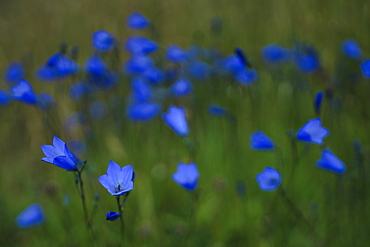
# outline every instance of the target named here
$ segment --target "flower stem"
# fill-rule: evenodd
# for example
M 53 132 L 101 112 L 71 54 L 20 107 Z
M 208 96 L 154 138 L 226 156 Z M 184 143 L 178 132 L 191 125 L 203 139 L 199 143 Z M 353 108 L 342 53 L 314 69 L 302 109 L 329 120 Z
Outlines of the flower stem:
M 88 213 L 86 203 L 85 193 L 84 188 L 83 179 L 82 181 L 81 171 L 77 171 L 78 180 L 80 196 L 81 197 L 83 212 L 84 218 L 86 225 L 86 226 L 89 230 L 90 228 Z
M 121 204 L 120 199 L 121 196 L 116 196 L 117 203 L 119 214 L 120 222 L 121 232 L 120 236 L 121 234 L 121 244 L 123 244 L 124 237 L 125 225 L 124 220 L 122 214 L 123 216 L 123 205 Z M 125 202 L 125 199 L 123 199 L 123 202 Z

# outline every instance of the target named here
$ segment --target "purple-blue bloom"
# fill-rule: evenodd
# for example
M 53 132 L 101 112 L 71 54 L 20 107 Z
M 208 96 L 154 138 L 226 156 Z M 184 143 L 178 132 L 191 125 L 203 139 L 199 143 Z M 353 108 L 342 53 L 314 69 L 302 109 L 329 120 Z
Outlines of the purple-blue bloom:
M 137 12 L 133 12 L 127 19 L 127 25 L 129 28 L 136 29 L 144 29 L 150 26 L 150 21 L 144 16 L 141 13 Z
M 113 221 L 119 218 L 120 214 L 117 212 L 112 211 L 108 212 L 105 216 L 106 216 L 106 220 Z
M 178 184 L 188 190 L 193 190 L 196 188 L 199 176 L 199 172 L 197 167 L 195 163 L 194 162 L 189 164 L 181 163 L 178 164 L 177 171 L 176 173 L 172 174 L 172 179 Z
M 189 55 L 186 50 L 183 49 L 176 45 L 171 45 L 167 47 L 166 55 L 166 59 L 172 62 L 179 63 L 188 61 Z
M 310 142 L 315 144 L 322 145 L 323 143 L 323 139 L 329 134 L 329 130 L 321 126 L 321 120 L 320 118 L 317 118 L 310 120 L 301 128 L 300 128 L 296 134 L 297 138 L 302 141 L 306 142 Z
M 324 94 L 322 93 L 324 92 L 320 91 L 316 93 L 314 101 L 314 109 L 317 115 L 318 114 L 320 113 L 321 106 L 323 99 Z
M 141 77 L 136 77 L 132 79 L 131 86 L 133 92 L 131 95 L 133 100 L 137 102 L 142 102 L 150 100 L 152 98 L 152 94 L 153 90 L 151 86 Z
M 273 150 L 275 146 L 273 141 L 266 135 L 261 131 L 257 131 L 257 132 L 251 134 L 250 137 L 250 148 L 254 150 L 262 151 L 269 150 Z
M 210 73 L 210 67 L 206 62 L 200 61 L 194 61 L 196 62 L 192 62 L 189 66 L 189 71 L 191 75 L 195 78 L 200 79 L 207 79 Z
M 271 167 L 266 167 L 262 172 L 256 175 L 256 179 L 261 190 L 266 191 L 272 191 L 277 189 L 281 183 L 281 174 L 275 169 Z
M 356 41 L 352 40 L 346 40 L 342 45 L 342 50 L 344 54 L 351 58 L 356 59 L 361 59 L 362 57 L 362 52 L 360 47 Z
M 179 97 L 185 96 L 191 93 L 192 91 L 192 83 L 188 80 L 185 78 L 181 78 L 175 82 L 170 88 L 170 92 L 172 96 Z
M 216 105 L 213 104 L 208 107 L 208 112 L 212 115 L 219 117 L 223 117 L 229 114 L 229 112 L 226 108 Z
M 145 78 L 147 81 L 155 85 L 157 85 L 161 83 L 165 78 L 164 73 L 159 69 L 154 66 L 148 66 L 141 74 L 141 76 Z
M 361 69 L 364 76 L 366 78 L 370 79 L 370 59 L 366 59 L 365 61 L 360 64 Z
M 11 87 L 10 90 L 14 99 L 18 100 L 27 104 L 35 104 L 36 102 L 36 95 L 30 83 L 27 81 L 23 79 L 20 79 L 17 85 Z
M 268 63 L 272 64 L 275 63 L 280 63 L 285 62 L 289 59 L 290 53 L 288 50 L 276 44 L 270 44 L 262 48 L 262 56 L 265 62 Z
M 101 30 L 92 34 L 92 44 L 93 48 L 97 51 L 104 52 L 113 50 L 116 44 L 116 40 L 114 36 L 111 34 L 103 30 Z
M 86 61 L 85 66 L 85 70 L 88 74 L 98 76 L 102 76 L 106 72 L 108 68 L 104 61 L 98 56 L 97 55 L 93 55 Z
M 99 119 L 103 118 L 106 114 L 107 110 L 107 106 L 101 101 L 95 101 L 90 105 L 89 110 L 90 116 L 94 119 Z
M 152 119 L 157 116 L 160 112 L 162 106 L 158 103 L 152 102 L 141 102 L 143 103 L 132 104 L 127 107 L 127 114 L 128 118 L 134 121 L 148 121 Z
M 19 214 L 16 220 L 18 227 L 22 228 L 26 228 L 35 226 L 40 224 L 44 222 L 45 218 L 44 213 L 41 207 L 38 203 L 33 203 L 35 204 L 32 204 Z
M 158 44 L 155 42 L 145 37 L 137 36 L 133 36 L 128 38 L 125 44 L 125 49 L 132 54 L 148 54 L 154 52 L 158 49 Z
M 108 166 L 107 173 L 98 178 L 99 181 L 107 190 L 112 196 L 120 196 L 134 189 L 133 183 L 134 175 L 133 165 L 128 165 L 121 168 L 118 164 L 111 160 Z
M 129 59 L 126 63 L 124 69 L 127 74 L 132 75 L 139 74 L 152 67 L 153 65 L 153 60 L 149 57 L 145 55 L 135 55 Z
M 318 167 L 335 173 L 342 174 L 346 171 L 346 167 L 344 163 L 328 149 L 322 151 L 321 159 L 316 162 L 316 163 Z
M 52 55 L 42 67 L 38 69 L 37 73 L 37 77 L 41 80 L 46 81 L 51 81 L 64 78 L 70 75 L 77 73 L 79 68 L 77 64 L 71 59 L 65 55 L 61 53 L 57 53 L 53 55 Z
M 19 81 L 24 75 L 24 69 L 22 64 L 18 62 L 12 62 L 7 68 L 4 76 L 4 80 L 9 83 L 15 83 Z
M 77 100 L 78 100 L 92 92 L 92 89 L 87 83 L 83 82 L 79 82 L 69 87 L 69 93 L 72 99 Z
M 162 117 L 165 123 L 177 134 L 181 136 L 185 136 L 188 135 L 189 131 L 188 125 L 186 119 L 185 108 L 183 107 L 170 106 L 168 109 L 168 113 L 164 113 L 163 112 Z
M 53 141 L 53 145 L 42 145 L 40 146 L 46 157 L 43 157 L 41 160 L 55 165 L 69 171 L 75 171 L 79 169 L 82 164 L 82 163 L 76 155 L 69 151 L 69 150 L 66 144 L 60 139 L 56 136 L 54 136 Z
M 245 68 L 241 70 L 240 70 L 236 73 L 235 77 L 237 81 L 238 82 L 242 85 L 245 86 L 249 85 L 254 82 L 258 79 L 258 74 L 256 70 L 252 68 L 251 69 Z

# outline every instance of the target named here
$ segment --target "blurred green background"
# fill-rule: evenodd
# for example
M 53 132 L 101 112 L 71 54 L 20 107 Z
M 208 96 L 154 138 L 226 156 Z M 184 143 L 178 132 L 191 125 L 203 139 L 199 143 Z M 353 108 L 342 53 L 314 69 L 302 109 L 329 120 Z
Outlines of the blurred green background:
M 58 107 L 53 116 L 57 128 L 51 129 L 45 124 L 47 116 L 34 107 L 15 102 L 0 109 L 1 157 L 0 176 L 0 246 L 116 246 L 120 239 L 119 222 L 106 222 L 104 215 L 107 211 L 116 210 L 115 199 L 98 183 L 97 178 L 105 173 L 110 159 L 121 165 L 134 164 L 137 177 L 125 211 L 127 245 L 140 246 L 364 246 L 368 243 L 369 203 L 368 180 L 360 180 L 354 159 L 353 140 L 358 139 L 363 142 L 364 164 L 369 165 L 369 129 L 370 123 L 369 82 L 364 79 L 350 91 L 340 87 L 335 93 L 341 101 L 341 110 L 334 110 L 330 102 L 325 101 L 322 115 L 323 125 L 332 131 L 324 143 L 347 165 L 348 172 L 341 178 L 314 167 L 323 147 L 311 146 L 307 152 L 305 144 L 298 143 L 298 149 L 303 155 L 293 177 L 289 175 L 293 169 L 291 154 L 292 150 L 287 130 L 297 131 L 307 120 L 315 117 L 312 107 L 313 93 L 328 87 L 337 62 L 341 58 L 340 47 L 343 41 L 350 38 L 358 41 L 365 55 L 369 55 L 370 3 L 364 0 L 344 1 L 309 1 L 235 0 L 141 1 L 51 0 L 47 1 L 1 0 L 0 5 L 0 71 L 4 72 L 11 61 L 22 61 L 26 66 L 26 76 L 37 92 L 47 91 L 56 97 Z M 79 46 L 79 63 L 83 64 L 92 52 L 91 33 L 102 29 L 112 33 L 123 43 L 133 32 L 124 26 L 126 19 L 132 11 L 139 11 L 151 20 L 153 28 L 143 33 L 160 44 L 162 55 L 166 46 L 173 43 L 185 48 L 193 44 L 216 48 L 224 54 L 232 54 L 235 47 L 243 48 L 260 74 L 259 85 L 250 91 L 260 96 L 259 105 L 250 105 L 249 90 L 233 83 L 216 80 L 195 84 L 194 97 L 167 102 L 186 107 L 193 141 L 197 143 L 195 161 L 200 169 L 199 199 L 194 206 L 194 216 L 188 220 L 189 201 L 190 195 L 169 178 L 176 170 L 178 162 L 192 162 L 181 139 L 168 128 L 159 117 L 149 123 L 137 124 L 125 120 L 123 125 L 115 125 L 113 109 L 104 119 L 91 123 L 92 136 L 88 138 L 88 150 L 80 156 L 88 161 L 88 168 L 83 176 L 87 191 L 87 199 L 90 212 L 95 192 L 100 198 L 93 226 L 97 236 L 94 241 L 84 227 L 79 197 L 75 188 L 73 174 L 41 161 L 43 154 L 39 146 L 50 143 L 54 134 L 66 141 L 85 138 L 80 128 L 70 135 L 65 129 L 64 120 L 79 108 L 68 96 L 66 89 L 55 83 L 42 83 L 37 80 L 34 72 L 49 56 L 58 51 L 60 42 Z M 321 74 L 304 77 L 312 90 L 305 91 L 294 88 L 294 79 L 286 75 L 276 79 L 263 62 L 260 53 L 263 46 L 274 42 L 290 48 L 297 39 L 317 46 L 324 70 Z M 262 153 L 249 150 L 249 135 L 259 129 L 263 130 L 280 147 L 284 161 L 283 184 L 293 202 L 315 226 L 313 233 L 305 231 L 301 221 L 296 219 L 277 192 L 263 192 L 258 187 L 254 177 L 267 165 L 281 169 L 279 152 Z M 39 202 L 44 208 L 47 220 L 43 225 L 30 229 L 18 229 L 15 224 L 15 217 L 32 202 Z M 227 108 L 238 117 L 238 125 L 231 125 L 226 119 L 217 119 L 207 115 L 207 106 L 212 103 L 217 103 Z M 222 31 L 217 37 L 210 31 L 210 21 L 214 16 L 222 19 Z M 246 185 L 246 195 L 239 195 L 236 188 L 239 180 Z M 129 81 L 123 79 L 119 85 L 124 90 L 128 89 Z M 95 98 L 108 101 L 109 95 L 102 93 Z M 127 59 L 128 55 L 121 46 L 121 61 Z M 70 203 L 65 203 L 65 195 L 70 196 Z M 8 89 L 4 81 L 1 88 Z

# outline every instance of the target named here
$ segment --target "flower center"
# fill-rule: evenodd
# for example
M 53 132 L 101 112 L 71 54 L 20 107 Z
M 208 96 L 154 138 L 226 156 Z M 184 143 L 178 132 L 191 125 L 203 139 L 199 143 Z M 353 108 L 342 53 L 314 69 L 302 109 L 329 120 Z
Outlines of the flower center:
M 115 189 L 116 194 L 117 193 L 123 191 L 122 187 L 121 189 L 121 185 L 118 181 L 117 183 L 117 187 Z

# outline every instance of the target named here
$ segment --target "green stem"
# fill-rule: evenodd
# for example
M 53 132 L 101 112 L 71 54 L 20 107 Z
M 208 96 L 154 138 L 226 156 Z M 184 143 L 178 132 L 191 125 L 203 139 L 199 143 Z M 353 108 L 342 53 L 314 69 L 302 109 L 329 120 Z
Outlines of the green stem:
M 121 231 L 121 244 L 123 244 L 124 238 L 125 225 L 123 217 L 123 207 L 121 203 L 120 202 L 120 196 L 116 196 L 118 210 L 119 212 L 120 223 Z

